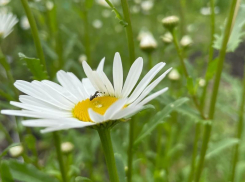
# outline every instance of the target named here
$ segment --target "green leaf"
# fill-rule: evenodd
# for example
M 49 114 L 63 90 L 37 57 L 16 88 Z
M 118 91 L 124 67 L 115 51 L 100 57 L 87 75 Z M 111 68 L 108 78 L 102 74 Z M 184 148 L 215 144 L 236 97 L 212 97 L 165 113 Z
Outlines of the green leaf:
M 241 5 L 237 16 L 236 21 L 233 28 L 231 33 L 230 36 L 229 41 L 227 45 L 227 52 L 234 52 L 239 45 L 242 40 L 243 35 L 245 34 L 243 30 L 243 27 L 245 23 L 245 18 L 244 20 L 245 14 L 245 5 Z M 215 35 L 215 39 L 213 47 L 219 50 L 221 49 L 221 47 L 223 39 L 225 26 L 222 26 L 221 29 L 221 35 Z M 225 22 L 227 22 L 226 20 Z
M 20 143 L 14 143 L 10 145 L 5 149 L 3 151 L 0 155 L 0 159 L 6 155 L 8 153 L 9 149 L 15 146 L 20 145 Z
M 194 95 L 195 93 L 193 79 L 192 77 L 188 77 L 187 80 L 187 88 L 189 92 L 190 95 Z
M 215 59 L 209 63 L 207 70 L 207 75 L 206 76 L 207 80 L 211 80 L 214 76 L 216 72 L 217 68 L 218 62 L 219 59 L 217 58 Z
M 33 75 L 33 79 L 38 80 L 43 80 L 48 78 L 47 72 L 44 69 L 44 68 L 39 59 L 26 57 L 24 54 L 20 53 L 19 54 L 20 60 L 24 61 L 29 69 Z
M 92 180 L 88 178 L 79 176 L 75 178 L 75 182 L 92 182 Z
M 34 167 L 33 165 L 24 163 L 19 163 L 18 161 L 14 160 L 9 160 L 5 162 L 9 167 L 11 173 L 14 179 L 23 182 L 58 182 L 56 179 L 49 176 L 43 172 Z
M 221 141 L 220 141 L 212 146 L 210 148 L 207 153 L 207 154 L 205 158 L 208 159 L 212 158 L 214 156 L 219 154 L 228 148 L 233 146 L 234 145 L 239 143 L 239 139 L 235 138 L 229 138 L 227 139 L 228 138 L 224 139 Z
M 116 165 L 119 178 L 119 181 L 122 182 L 126 182 L 125 166 L 124 165 L 123 160 L 120 154 L 115 153 L 114 155 L 115 157 Z
M 151 118 L 151 121 L 145 124 L 140 134 L 136 140 L 135 139 L 134 145 L 136 145 L 142 141 L 146 136 L 150 135 L 153 130 L 160 124 L 163 123 L 165 118 L 168 117 L 171 112 L 176 109 L 189 100 L 188 98 L 181 98 L 171 103 L 164 107 L 164 109 L 158 112 L 152 120 Z
M 10 172 L 9 166 L 8 165 L 6 161 L 2 161 L 1 163 L 0 170 L 1 178 L 3 182 L 10 182 L 14 181 L 14 180 Z

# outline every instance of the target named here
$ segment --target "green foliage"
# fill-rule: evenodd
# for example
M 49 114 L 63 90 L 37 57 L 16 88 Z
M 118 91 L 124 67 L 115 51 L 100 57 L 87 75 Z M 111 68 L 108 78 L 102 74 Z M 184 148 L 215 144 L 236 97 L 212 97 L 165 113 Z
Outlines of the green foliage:
M 44 182 L 42 181 L 49 182 L 58 182 L 58 181 L 50 176 L 49 176 L 43 172 L 36 169 L 33 165 L 24 163 L 21 163 L 15 160 L 7 160 L 3 161 L 4 165 L 8 167 L 9 169 L 10 174 L 11 174 L 13 179 L 24 182 Z
M 120 154 L 115 153 L 115 155 L 114 153 L 117 168 L 119 179 L 120 182 L 126 182 L 125 166 L 124 165 L 122 157 Z
M 6 156 L 10 148 L 12 148 L 12 147 L 20 145 L 19 143 L 14 143 L 10 145 L 5 149 L 1 152 L 0 157 L 0 161 L 1 159 L 1 158 L 5 156 L 5 154 Z
M 243 30 L 243 29 L 245 22 L 244 18 L 245 16 L 245 5 L 241 5 L 232 31 L 230 37 L 227 47 L 227 52 L 234 52 L 241 42 L 242 42 L 242 38 L 245 34 Z M 221 29 L 221 35 L 216 34 L 215 37 L 215 41 L 213 47 L 219 50 L 221 49 L 222 42 L 224 34 L 224 30 L 225 26 L 222 26 Z
M 172 111 L 177 109 L 180 106 L 189 100 L 188 98 L 182 98 L 175 101 L 176 102 L 171 103 L 164 107 L 164 109 L 158 112 L 149 122 L 145 124 L 142 130 L 137 138 L 134 143 L 134 145 L 136 145 L 143 141 L 143 140 L 146 136 L 150 135 L 153 130 L 160 124 L 163 123 L 165 118 L 169 116 L 169 115 Z
M 75 182 L 91 182 L 93 181 L 88 178 L 79 176 L 80 177 L 76 177 L 75 180 Z
M 26 57 L 24 54 L 20 53 L 19 54 L 20 60 L 25 62 L 26 64 L 26 65 L 33 75 L 33 79 L 38 80 L 43 80 L 48 78 L 47 72 L 45 71 L 44 70 L 43 66 L 40 61 L 39 59 Z

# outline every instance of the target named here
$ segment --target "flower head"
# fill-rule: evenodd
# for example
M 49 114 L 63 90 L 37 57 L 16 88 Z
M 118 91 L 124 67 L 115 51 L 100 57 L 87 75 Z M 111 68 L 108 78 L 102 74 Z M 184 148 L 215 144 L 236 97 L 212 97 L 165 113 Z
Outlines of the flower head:
M 0 39 L 3 38 L 3 39 L 7 37 L 13 30 L 14 25 L 18 22 L 18 19 L 11 13 L 6 13 L 8 14 L 2 13 L 0 13 Z
M 140 47 L 143 51 L 150 52 L 151 52 L 157 48 L 157 43 L 156 41 L 151 33 L 148 33 L 144 35 L 141 39 L 140 43 Z
M 193 43 L 192 38 L 190 36 L 186 35 L 184 36 L 183 36 L 180 42 L 180 45 L 185 48 L 186 48 L 192 45 Z
M 14 146 L 9 149 L 9 153 L 11 157 L 16 157 L 14 158 L 21 156 L 21 154 L 22 154 L 24 150 L 22 145 L 16 145 L 18 146 Z
M 11 0 L 0 0 L 0 6 L 4 6 L 8 4 L 10 1 Z
M 168 45 L 168 44 L 172 43 L 173 39 L 172 34 L 168 32 L 162 36 L 161 37 L 161 38 L 164 43 Z
M 163 26 L 170 31 L 171 31 L 177 26 L 179 22 L 179 18 L 176 16 L 171 16 L 164 18 L 162 21 Z
M 92 70 L 85 60 L 83 64 L 84 71 L 88 78 L 84 78 L 81 82 L 73 73 L 62 71 L 62 70 L 57 73 L 57 79 L 61 85 L 55 83 L 47 80 L 27 82 L 19 80 L 15 82 L 14 86 L 27 95 L 21 95 L 19 98 L 20 102 L 10 102 L 13 105 L 23 109 L 21 110 L 2 110 L 1 113 L 3 114 L 37 118 L 29 120 L 22 121 L 23 125 L 31 127 L 47 127 L 41 132 L 49 132 L 59 130 L 99 125 L 100 126 L 109 126 L 113 125 L 118 121 L 126 119 L 129 117 L 142 110 L 146 104 L 156 97 L 165 92 L 169 88 L 164 88 L 157 92 L 149 96 L 148 95 L 161 81 L 171 69 L 171 68 L 162 74 L 155 80 L 151 83 L 153 79 L 165 65 L 165 63 L 161 62 L 154 66 L 143 78 L 136 86 L 143 68 L 143 58 L 138 58 L 131 67 L 123 85 L 123 69 L 121 59 L 119 53 L 116 53 L 114 58 L 113 69 L 113 84 L 107 77 L 103 70 L 104 62 L 103 58 L 96 70 Z

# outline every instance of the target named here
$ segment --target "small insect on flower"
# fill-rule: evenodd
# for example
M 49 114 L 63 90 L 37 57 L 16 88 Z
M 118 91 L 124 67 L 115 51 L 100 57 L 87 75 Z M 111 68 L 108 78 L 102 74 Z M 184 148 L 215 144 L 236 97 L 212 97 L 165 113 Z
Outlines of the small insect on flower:
M 98 97 L 100 92 L 98 91 L 96 91 L 93 96 L 92 94 L 90 97 L 90 101 L 91 101 L 95 98 Z

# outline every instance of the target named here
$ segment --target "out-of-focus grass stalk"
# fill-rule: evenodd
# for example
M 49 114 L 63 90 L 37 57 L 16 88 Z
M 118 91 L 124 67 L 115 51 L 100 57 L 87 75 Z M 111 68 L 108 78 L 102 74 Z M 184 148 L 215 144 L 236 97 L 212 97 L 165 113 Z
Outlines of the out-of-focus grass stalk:
M 44 55 L 41 43 L 39 36 L 37 27 L 34 17 L 28 4 L 28 1 L 26 0 L 21 0 L 23 6 L 27 17 L 31 28 L 32 34 L 34 41 L 36 49 L 38 56 L 38 57 L 43 65 L 45 70 L 46 70 L 46 64 Z
M 2 65 L 4 68 L 6 72 L 7 77 L 13 90 L 15 95 L 15 99 L 17 99 L 19 94 L 18 91 L 14 86 L 14 79 L 11 72 L 10 66 L 5 56 L 2 52 L 1 47 L 0 50 L 0 55 L 1 63 L 4 65 Z
M 126 30 L 126 32 L 128 43 L 129 56 L 130 64 L 131 64 L 134 62 L 135 58 L 135 53 L 134 40 L 132 27 L 130 13 L 128 4 L 128 0 L 121 0 L 121 4 L 123 11 L 124 19 L 127 23 Z M 128 156 L 128 165 L 127 180 L 128 182 L 132 182 L 133 160 L 133 145 L 134 141 L 135 125 L 134 119 L 130 121 L 129 132 L 129 137 Z
M 180 11 L 181 23 L 180 27 L 181 31 L 181 34 L 184 35 L 185 35 L 186 31 L 185 27 L 186 29 L 186 20 L 185 16 L 186 12 L 185 14 L 186 6 L 186 0 L 181 0 L 179 1 L 180 5 L 179 10 Z
M 13 142 L 13 141 L 8 132 L 2 124 L 0 121 L 0 130 L 4 133 L 5 137 L 9 144 L 12 144 Z
M 174 29 L 171 31 L 169 32 L 171 33 L 173 37 L 173 41 L 175 46 L 175 48 L 178 54 L 179 59 L 181 63 L 182 68 L 184 72 L 184 74 L 187 79 L 190 78 L 190 77 L 185 64 L 184 61 L 184 60 L 181 49 L 180 50 L 179 42 L 178 42 L 175 30 Z M 201 108 L 199 102 L 198 104 L 198 100 L 195 94 L 192 94 L 191 96 L 193 100 L 195 105 L 199 112 L 202 118 L 204 119 L 206 118 Z
M 109 176 L 111 182 L 119 182 L 119 180 L 116 165 L 115 160 L 112 143 L 111 139 L 110 130 L 109 128 L 100 128 L 96 131 L 98 131 L 100 138 L 102 146 L 104 153 L 105 158 L 108 170 Z
M 198 148 L 198 144 L 200 133 L 201 123 L 199 122 L 197 122 L 195 126 L 195 131 L 194 144 L 192 154 L 192 159 L 190 169 L 188 180 L 188 182 L 192 182 L 193 180 L 195 169 L 196 163 L 196 159 Z
M 244 66 L 244 70 L 243 74 L 244 74 L 243 80 L 243 84 L 242 97 L 241 103 L 239 111 L 239 116 L 237 128 L 237 139 L 239 139 L 240 140 L 238 144 L 236 144 L 234 148 L 234 152 L 232 162 L 231 171 L 230 182 L 234 182 L 236 169 L 237 164 L 239 156 L 239 150 L 241 142 L 241 139 L 243 131 L 243 125 L 244 115 L 245 99 L 245 64 Z
M 215 26 L 215 15 L 214 8 L 215 8 L 214 4 L 214 0 L 210 0 L 210 7 L 211 11 L 210 22 L 210 30 L 211 28 L 210 37 L 210 41 L 209 54 L 208 65 L 210 64 L 213 59 L 214 50 L 213 45 L 214 40 Z M 205 106 L 206 97 L 207 93 L 207 89 L 209 85 L 209 79 L 208 81 L 207 76 L 208 72 L 206 72 L 205 81 L 206 84 L 205 85 L 203 89 L 203 90 L 200 103 L 201 109 L 204 110 Z
M 219 62 L 218 62 L 216 74 L 212 93 L 209 111 L 209 119 L 212 120 L 214 119 L 215 109 L 217 98 L 219 87 L 222 72 L 223 68 L 223 65 L 226 53 L 226 50 L 230 35 L 232 28 L 232 22 L 235 21 L 235 12 L 236 6 L 240 6 L 240 0 L 233 0 L 231 3 L 229 14 L 226 25 L 224 33 L 223 41 L 222 42 L 222 46 L 220 50 L 219 57 Z M 208 150 L 208 145 L 210 138 L 212 128 L 212 124 L 208 122 L 205 126 L 204 134 L 203 136 L 203 140 L 200 157 L 196 173 L 195 182 L 199 182 L 202 172 L 204 164 L 207 148 Z
M 84 13 L 84 21 L 85 37 L 85 51 L 87 58 L 87 60 L 88 64 L 92 65 L 91 54 L 90 39 L 90 27 L 88 19 L 88 12 L 85 8 Z
M 67 182 L 67 175 L 64 164 L 63 157 L 61 151 L 61 144 L 60 137 L 58 132 L 53 132 L 54 143 L 55 145 L 57 155 L 59 163 L 60 170 L 63 182 Z
M 150 70 L 152 67 L 152 61 L 153 63 L 152 58 L 152 52 L 149 52 L 148 55 L 148 69 Z

